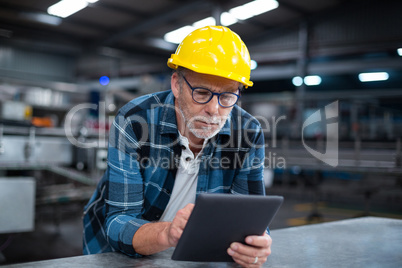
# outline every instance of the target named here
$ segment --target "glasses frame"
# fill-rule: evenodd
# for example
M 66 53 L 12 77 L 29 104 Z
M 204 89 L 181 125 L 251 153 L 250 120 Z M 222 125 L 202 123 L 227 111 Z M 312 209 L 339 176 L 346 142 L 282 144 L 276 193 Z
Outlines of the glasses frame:
M 197 103 L 202 104 L 206 104 L 210 102 L 215 95 L 217 96 L 218 102 L 221 107 L 225 108 L 229 108 L 235 106 L 238 101 L 240 97 L 240 95 L 232 92 L 228 92 L 216 93 L 206 88 L 200 87 L 192 87 L 183 74 L 181 74 L 184 80 L 192 91 L 192 99 Z M 205 102 L 200 102 L 194 99 L 194 90 L 197 90 L 195 89 L 200 89 L 209 91 L 211 94 L 210 98 Z M 230 106 L 226 106 L 221 104 L 220 100 L 220 96 L 224 94 L 231 94 L 237 97 L 237 98 L 234 104 Z M 239 93 L 241 90 L 239 87 L 238 89 Z

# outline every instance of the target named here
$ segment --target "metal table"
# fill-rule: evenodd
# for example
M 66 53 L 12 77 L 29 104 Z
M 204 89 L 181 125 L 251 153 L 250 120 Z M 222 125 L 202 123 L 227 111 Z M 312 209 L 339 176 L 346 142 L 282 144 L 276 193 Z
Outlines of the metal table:
M 371 217 L 365 217 L 348 220 L 275 230 L 271 233 L 273 240 L 272 253 L 264 267 L 402 267 L 402 220 Z M 75 257 L 11 265 L 2 267 L 28 267 L 37 268 L 56 267 L 60 268 L 69 267 L 239 267 L 233 263 L 213 263 L 179 262 L 170 259 L 173 249 L 150 256 L 139 259 L 134 259 L 119 253 L 109 253 Z

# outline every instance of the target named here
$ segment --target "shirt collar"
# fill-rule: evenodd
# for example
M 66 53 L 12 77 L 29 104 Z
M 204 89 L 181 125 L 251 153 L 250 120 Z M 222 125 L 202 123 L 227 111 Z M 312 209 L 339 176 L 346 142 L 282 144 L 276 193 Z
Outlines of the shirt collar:
M 162 105 L 161 120 L 159 121 L 160 129 L 160 133 L 163 134 L 167 134 L 171 133 L 173 134 L 177 134 L 178 130 L 175 109 L 174 95 L 171 91 L 166 98 L 164 103 Z
M 189 148 L 189 143 L 188 138 L 182 135 L 181 134 L 179 130 L 178 132 L 179 136 L 180 144 L 186 146 L 184 147 Z M 209 139 L 204 139 L 203 144 L 201 151 L 203 150 L 207 143 L 208 143 Z

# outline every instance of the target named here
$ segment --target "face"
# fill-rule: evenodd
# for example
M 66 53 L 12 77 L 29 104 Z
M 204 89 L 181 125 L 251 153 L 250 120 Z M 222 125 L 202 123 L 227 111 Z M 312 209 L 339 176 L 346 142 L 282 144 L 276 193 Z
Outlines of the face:
M 176 104 L 180 113 L 178 116 L 178 122 L 182 135 L 188 136 L 187 133 L 194 136 L 199 139 L 208 139 L 216 135 L 221 129 L 225 123 L 229 114 L 234 107 L 226 108 L 219 105 L 217 96 L 214 96 L 207 104 L 200 104 L 194 101 L 192 97 L 192 91 L 184 80 L 179 74 L 175 73 L 172 77 L 172 89 L 176 99 Z M 199 87 L 206 88 L 216 93 L 231 92 L 239 94 L 238 88 L 239 84 L 238 82 L 221 77 L 197 73 L 189 71 L 184 73 L 183 74 L 192 87 Z

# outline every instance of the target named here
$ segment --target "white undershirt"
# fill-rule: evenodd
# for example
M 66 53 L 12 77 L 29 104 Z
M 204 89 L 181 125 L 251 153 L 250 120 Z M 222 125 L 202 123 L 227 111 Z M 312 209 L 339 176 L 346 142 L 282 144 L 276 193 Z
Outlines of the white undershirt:
M 199 166 L 200 162 L 200 156 L 202 153 L 202 149 L 199 154 L 195 158 L 193 152 L 189 148 L 189 142 L 187 138 L 183 136 L 179 133 L 180 142 L 183 147 L 180 159 L 180 163 L 177 171 L 173 188 L 170 199 L 165 210 L 161 216 L 160 221 L 172 221 L 176 215 L 177 211 L 185 207 L 189 203 L 195 203 L 198 177 Z M 204 140 L 203 149 L 208 141 L 209 140 Z

